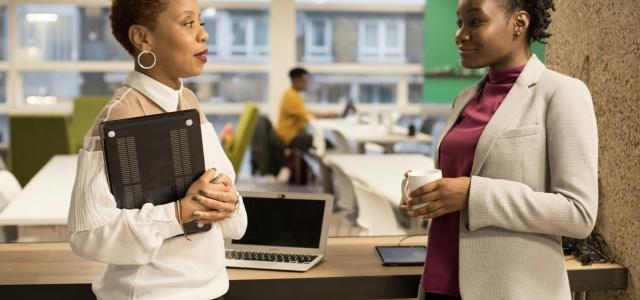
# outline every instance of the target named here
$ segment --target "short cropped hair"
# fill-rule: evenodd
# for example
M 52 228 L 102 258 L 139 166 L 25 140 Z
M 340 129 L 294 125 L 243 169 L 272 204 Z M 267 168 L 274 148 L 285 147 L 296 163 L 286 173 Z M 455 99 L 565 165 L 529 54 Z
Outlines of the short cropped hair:
M 308 71 L 303 68 L 294 68 L 290 70 L 289 75 L 289 76 L 292 82 L 293 81 L 298 78 L 300 78 L 305 75 L 308 75 L 309 73 Z
M 554 0 L 501 0 L 506 7 L 507 13 L 511 14 L 517 10 L 524 10 L 529 14 L 531 18 L 528 30 L 528 43 L 531 44 L 534 40 L 545 44 L 547 38 L 551 37 L 552 34 L 546 31 L 551 23 L 551 16 L 550 11 L 555 11 Z
M 110 18 L 112 33 L 116 39 L 125 49 L 131 56 L 135 55 L 135 48 L 129 38 L 129 30 L 132 25 L 142 25 L 148 28 L 153 29 L 160 13 L 166 9 L 169 3 L 168 0 L 113 0 L 111 8 Z

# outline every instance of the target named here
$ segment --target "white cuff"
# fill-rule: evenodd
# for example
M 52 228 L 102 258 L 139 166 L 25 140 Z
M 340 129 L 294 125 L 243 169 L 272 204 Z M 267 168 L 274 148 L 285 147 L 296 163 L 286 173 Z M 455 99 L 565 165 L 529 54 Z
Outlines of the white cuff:
M 167 204 L 156 206 L 152 215 L 152 218 L 158 229 L 163 239 L 170 238 L 182 234 L 183 232 L 182 226 L 180 225 L 176 216 L 176 208 L 177 202 L 173 202 Z

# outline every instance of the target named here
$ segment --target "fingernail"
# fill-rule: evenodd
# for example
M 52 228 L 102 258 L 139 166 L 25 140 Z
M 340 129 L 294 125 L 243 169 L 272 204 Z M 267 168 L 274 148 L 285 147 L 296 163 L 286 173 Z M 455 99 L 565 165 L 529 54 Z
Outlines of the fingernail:
M 218 183 L 216 182 L 220 179 L 221 175 L 220 173 L 219 175 L 218 175 L 211 180 L 210 183 L 213 184 Z
M 197 211 L 193 212 L 192 214 L 195 218 L 199 218 L 201 216 L 201 212 Z
M 200 196 L 196 195 L 191 198 L 193 201 L 200 202 L 202 201 L 202 198 Z
M 199 188 L 198 193 L 203 196 L 207 196 L 207 194 L 208 194 L 206 190 L 202 189 L 200 189 Z

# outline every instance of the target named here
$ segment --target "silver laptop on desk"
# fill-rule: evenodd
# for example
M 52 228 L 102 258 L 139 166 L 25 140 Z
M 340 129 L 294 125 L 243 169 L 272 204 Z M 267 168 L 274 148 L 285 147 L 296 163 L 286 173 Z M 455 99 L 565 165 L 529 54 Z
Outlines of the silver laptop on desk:
M 226 265 L 230 267 L 298 271 L 305 271 L 323 260 L 327 241 L 328 229 L 331 217 L 333 202 L 333 196 L 328 194 L 312 193 L 272 192 L 241 192 L 248 219 L 247 231 L 241 240 L 226 240 Z

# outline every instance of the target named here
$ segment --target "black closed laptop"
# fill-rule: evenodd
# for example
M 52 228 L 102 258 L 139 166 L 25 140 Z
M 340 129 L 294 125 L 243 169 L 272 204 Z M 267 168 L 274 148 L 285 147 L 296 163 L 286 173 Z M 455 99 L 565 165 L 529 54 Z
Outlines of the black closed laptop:
M 103 122 L 100 129 L 110 189 L 115 198 L 118 208 L 125 209 L 141 208 L 146 203 L 157 205 L 173 202 L 184 197 L 189 186 L 204 173 L 204 158 L 199 114 L 197 110 L 192 109 L 167 113 Z M 185 230 L 190 233 L 210 230 L 210 223 L 199 229 L 195 222 L 185 224 Z

